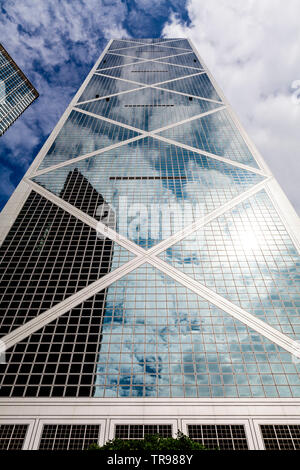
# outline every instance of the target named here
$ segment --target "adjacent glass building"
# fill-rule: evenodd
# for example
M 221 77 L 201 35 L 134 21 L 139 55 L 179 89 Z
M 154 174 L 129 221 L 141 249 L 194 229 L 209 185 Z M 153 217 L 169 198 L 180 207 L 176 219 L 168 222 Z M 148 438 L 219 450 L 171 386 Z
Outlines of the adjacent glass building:
M 37 91 L 33 86 L 28 79 L 13 60 L 4 47 L 0 43 L 0 135 L 1 137 L 8 128 L 26 109 L 39 95 Z
M 125 439 L 142 438 L 147 432 L 174 436 L 179 429 L 211 448 L 234 449 L 300 449 L 300 372 L 299 219 L 261 157 L 249 139 L 198 53 L 187 39 L 131 39 L 110 41 L 3 211 L 1 217 L 2 295 L 1 340 L 6 349 L 0 369 L 0 441 L 3 448 L 50 449 L 81 449 L 96 441 L 102 443 L 115 436 Z

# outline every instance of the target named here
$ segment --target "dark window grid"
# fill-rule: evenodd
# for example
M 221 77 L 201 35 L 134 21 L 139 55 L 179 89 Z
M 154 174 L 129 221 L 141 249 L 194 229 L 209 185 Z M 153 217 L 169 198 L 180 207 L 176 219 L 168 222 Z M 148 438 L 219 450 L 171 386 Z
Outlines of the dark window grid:
M 46 200 L 44 200 L 44 203 L 41 208 L 40 205 L 36 205 L 31 192 L 29 203 L 26 207 L 24 206 L 21 210 L 19 214 L 20 225 L 26 221 L 27 221 L 28 225 L 34 223 L 35 218 L 38 222 L 46 208 Z M 18 239 L 24 239 L 24 234 L 19 235 L 17 226 L 13 226 L 10 233 L 14 233 L 14 237 L 9 240 L 5 249 L 5 255 L 8 251 L 10 252 L 11 246 L 13 246 L 15 237 L 18 237 Z M 24 247 L 24 250 L 30 242 L 32 236 L 32 232 L 27 239 L 27 243 Z M 47 222 L 47 218 L 44 222 L 44 226 Z M 58 207 L 57 210 L 54 216 L 56 216 L 58 211 Z M 10 253 L 11 255 L 15 255 L 15 251 L 14 253 Z M 15 249 L 17 249 L 17 244 Z
M 300 450 L 300 425 L 261 425 L 260 427 L 264 443 L 267 450 Z
M 81 229 L 81 233 L 82 231 L 84 229 Z M 102 257 L 103 255 L 103 250 L 102 252 Z M 24 267 L 25 269 L 27 268 L 25 267 Z M 75 231 L 75 226 L 74 229 Z M 95 251 L 95 246 L 94 249 Z M 70 238 L 71 238 L 71 237 L 70 236 Z M 29 270 L 28 269 L 28 271 L 29 271 Z
M 142 439 L 148 434 L 158 434 L 162 437 L 172 437 L 172 425 L 164 425 L 150 424 L 146 425 L 132 424 L 126 425 L 115 425 L 115 437 L 121 439 L 127 440 L 134 439 Z
M 0 450 L 21 450 L 27 433 L 28 425 L 16 424 L 0 424 Z
M 31 277 L 29 281 L 29 283 L 32 279 L 33 273 L 32 267 L 29 268 L 28 265 L 28 263 L 31 263 L 31 259 L 29 257 L 27 263 L 24 267 L 23 265 L 23 270 L 28 272 L 31 273 Z M 54 260 L 57 260 L 60 259 L 62 263 L 64 259 L 65 258 L 58 258 L 58 253 L 57 256 L 51 258 L 54 258 Z M 39 257 L 35 264 L 36 267 L 39 263 Z M 53 266 L 51 270 L 49 270 L 49 274 L 51 274 L 54 268 Z M 52 245 L 54 244 L 54 240 L 53 239 Z M 28 245 L 30 242 L 30 240 L 28 240 Z M 51 246 L 50 249 L 54 247 L 52 246 Z M 63 239 L 60 241 L 63 242 Z M 22 282 L 21 280 L 18 282 Z M 38 243 L 38 239 L 37 242 L 35 243 Z M 26 249 L 25 246 L 24 249 Z M 48 258 L 50 258 L 49 256 Z M 48 235 L 47 236 L 48 238 Z
M 199 442 L 211 449 L 212 448 L 219 448 L 222 450 L 247 450 L 248 448 L 247 440 L 245 430 L 243 425 L 188 425 L 188 434 L 190 438 Z
M 41 364 L 44 368 L 44 362 L 46 363 L 45 372 L 42 376 L 46 378 L 47 374 L 52 377 L 52 381 L 46 380 L 48 389 L 46 397 L 47 396 L 68 396 L 68 389 L 73 385 L 68 383 L 69 378 L 75 373 L 71 371 L 76 365 L 80 367 L 80 371 L 77 369 L 76 373 L 79 378 L 77 382 L 83 381 L 83 387 L 85 383 L 90 391 L 93 385 L 93 375 L 95 367 L 95 359 L 91 357 L 85 361 L 81 353 L 74 361 L 69 368 L 69 362 L 65 363 L 68 368 L 63 375 L 60 371 L 60 368 L 65 364 L 59 359 L 65 355 L 65 353 L 58 350 L 57 354 L 51 357 L 51 355 L 43 357 L 43 361 Z M 26 380 L 26 385 L 15 385 L 15 393 L 13 389 L 9 392 L 14 396 L 27 396 L 31 396 L 33 387 L 35 387 L 34 392 L 34 396 L 37 396 L 45 386 L 41 380 L 39 375 L 30 374 L 30 383 Z M 87 373 L 85 371 L 86 367 L 92 367 L 93 371 L 90 380 L 86 380 L 86 377 L 82 377 Z M 82 385 L 75 390 L 76 393 L 72 392 L 72 396 L 80 396 L 80 387 L 82 390 Z M 42 347 L 45 346 L 43 342 L 43 336 L 39 341 L 39 335 L 35 335 L 36 339 Z M 56 383 L 62 380 L 61 390 L 58 395 L 56 391 L 59 385 Z M 30 353 L 32 350 L 30 343 L 24 351 Z M 55 366 L 50 374 L 46 371 L 51 365 Z M 38 366 L 40 362 L 32 358 L 31 362 Z M 99 342 L 101 338 L 100 337 L 98 343 L 95 341 L 97 353 L 99 349 Z M 90 345 L 90 343 L 84 344 L 87 349 Z M 92 319 L 89 317 L 90 324 L 92 324 Z M 7 361 L 11 363 L 10 356 Z M 16 359 L 18 364 L 19 361 L 18 356 Z M 58 381 L 56 377 L 62 377 Z M 99 329 L 94 333 L 99 333 Z M 26 362 L 24 359 L 23 364 Z M 89 373 L 91 374 L 91 369 Z
M 99 439 L 100 429 L 100 425 L 44 425 L 40 442 L 39 450 L 83 450 L 88 448 L 93 443 L 98 443 Z

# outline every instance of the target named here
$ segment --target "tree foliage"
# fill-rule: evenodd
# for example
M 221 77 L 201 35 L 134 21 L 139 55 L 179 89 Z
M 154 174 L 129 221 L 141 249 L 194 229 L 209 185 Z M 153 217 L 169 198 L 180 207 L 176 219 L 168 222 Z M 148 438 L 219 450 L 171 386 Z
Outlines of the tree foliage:
M 117 451 L 122 452 L 135 451 L 146 452 L 159 451 L 163 452 L 170 451 L 192 451 L 207 450 L 203 445 L 190 439 L 189 437 L 178 431 L 176 438 L 170 437 L 166 438 L 158 435 L 147 435 L 142 439 L 137 439 L 125 440 L 117 438 L 109 441 L 103 446 L 101 447 L 97 444 L 92 444 L 89 449 L 90 450 Z

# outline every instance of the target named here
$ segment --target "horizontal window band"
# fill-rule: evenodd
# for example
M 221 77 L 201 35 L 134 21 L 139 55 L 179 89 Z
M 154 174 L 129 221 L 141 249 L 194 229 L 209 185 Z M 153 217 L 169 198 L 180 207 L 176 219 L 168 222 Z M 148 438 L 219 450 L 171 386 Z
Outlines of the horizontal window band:
M 108 179 L 113 180 L 185 180 L 188 178 L 185 176 L 152 176 L 113 176 Z
M 162 104 L 135 104 L 133 105 L 129 104 L 125 104 L 124 107 L 173 107 L 176 105 L 172 104 L 168 105 Z
M 132 70 L 132 73 L 167 73 L 170 71 L 168 70 Z

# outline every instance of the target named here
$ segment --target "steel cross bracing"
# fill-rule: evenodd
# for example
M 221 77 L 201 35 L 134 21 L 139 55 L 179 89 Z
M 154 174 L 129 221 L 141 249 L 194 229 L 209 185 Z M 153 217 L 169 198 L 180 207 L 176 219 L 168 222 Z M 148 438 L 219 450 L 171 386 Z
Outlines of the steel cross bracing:
M 136 81 L 112 77 L 104 73 L 109 69 L 128 66 L 128 64 L 96 70 L 105 53 L 122 55 L 123 49 L 131 49 L 128 45 L 123 48 L 109 50 L 112 41 L 110 41 L 70 104 L 23 179 L 27 186 L 70 214 L 117 243 L 136 256 L 133 259 L 92 283 L 8 334 L 2 338 L 6 348 L 9 348 L 89 298 L 143 264 L 148 263 L 237 319 L 292 354 L 300 358 L 300 349 L 298 344 L 289 337 L 190 277 L 159 258 L 159 254 L 213 220 L 260 191 L 265 189 L 291 238 L 298 250 L 300 245 L 295 228 L 299 224 L 288 201 L 276 196 L 276 191 L 280 190 L 273 176 L 240 124 L 226 99 L 195 49 L 178 48 L 178 56 L 194 53 L 198 58 L 202 68 L 189 67 L 196 73 L 148 85 Z M 31 178 L 97 155 L 146 137 L 147 136 L 198 153 L 265 177 L 265 179 L 223 205 L 147 250 L 96 220 L 36 183 Z M 152 131 L 145 131 L 81 109 L 77 105 L 127 93 L 147 88 L 152 88 L 186 96 L 193 96 L 202 100 L 223 104 L 220 107 L 198 115 Z M 178 142 L 157 134 L 162 131 L 220 111 L 227 109 L 260 168 L 255 168 Z M 72 110 L 138 132 L 138 136 L 51 166 L 41 170 L 38 167 L 54 141 L 58 133 Z M 208 76 L 222 101 L 212 100 L 198 96 L 161 88 L 162 84 L 204 74 Z M 136 88 L 90 100 L 79 102 L 78 99 L 94 75 L 102 76 L 135 84 Z M 140 59 L 136 64 L 149 63 L 165 63 L 164 60 L 175 55 L 174 54 L 154 59 Z M 174 50 L 175 39 L 153 44 L 164 49 L 165 44 L 171 43 Z M 141 41 L 131 43 L 133 47 L 150 45 Z M 171 64 L 172 66 L 189 68 L 188 66 Z M 131 40 L 122 40 L 128 44 Z M 126 55 L 126 58 L 135 57 Z

